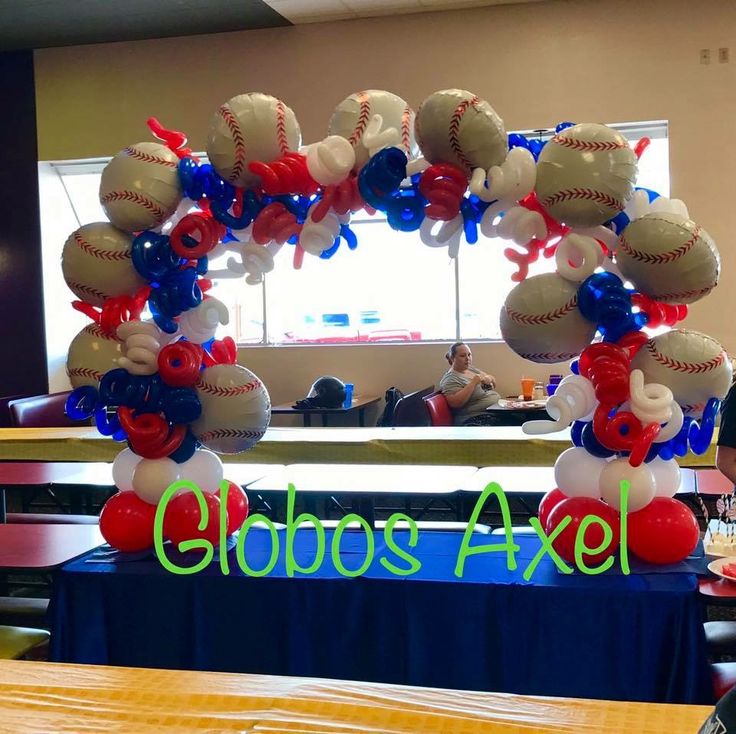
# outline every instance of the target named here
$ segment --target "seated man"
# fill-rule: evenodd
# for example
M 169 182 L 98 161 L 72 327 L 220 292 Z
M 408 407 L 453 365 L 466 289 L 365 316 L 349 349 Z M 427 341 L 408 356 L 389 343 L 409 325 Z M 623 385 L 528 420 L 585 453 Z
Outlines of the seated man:
M 442 377 L 439 383 L 439 388 L 447 400 L 453 414 L 455 425 L 493 425 L 492 417 L 486 414 L 486 409 L 498 401 L 499 395 L 494 391 L 496 378 L 472 366 L 472 352 L 465 342 L 456 342 L 449 349 L 445 356 L 451 368 Z

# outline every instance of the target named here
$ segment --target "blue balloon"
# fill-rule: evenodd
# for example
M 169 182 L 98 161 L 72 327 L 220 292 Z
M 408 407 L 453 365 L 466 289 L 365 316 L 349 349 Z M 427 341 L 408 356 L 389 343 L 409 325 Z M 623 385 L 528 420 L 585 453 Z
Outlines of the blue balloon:
M 508 136 L 508 147 L 510 148 L 521 147 L 529 150 L 529 140 L 523 135 L 517 133 L 513 133 Z
M 182 270 L 172 271 L 161 279 L 157 287 L 153 289 L 149 297 L 148 304 L 156 324 L 164 331 L 168 333 L 175 333 L 178 327 L 173 318 L 188 310 L 194 308 L 202 302 L 203 294 L 196 282 L 197 274 L 193 268 L 186 268 Z
M 575 123 L 567 121 L 566 122 L 562 122 L 556 125 L 555 130 L 556 133 L 559 133 L 565 129 L 566 129 L 575 125 Z
M 583 447 L 582 436 L 582 432 L 585 427 L 588 423 L 581 421 L 576 421 L 572 424 L 571 431 L 571 439 L 574 446 L 579 447 Z
M 424 210 L 427 202 L 414 185 L 410 188 L 404 189 L 395 194 L 387 205 L 387 220 L 392 229 L 398 231 L 409 232 L 419 230 L 425 217 Z
M 615 452 L 603 446 L 598 440 L 594 433 L 592 422 L 588 422 L 584 426 L 581 433 L 582 444 L 586 451 L 592 455 L 601 458 L 607 458 L 614 455 Z
M 401 182 L 406 178 L 406 169 L 407 159 L 406 155 L 400 148 L 390 147 L 381 150 L 373 156 L 361 170 L 358 176 L 358 185 L 361 195 L 366 203 L 373 208 L 380 211 L 386 212 L 394 194 L 398 193 Z
M 578 288 L 578 307 L 582 315 L 588 320 L 596 324 L 605 341 L 617 341 L 626 333 L 640 330 L 646 322 L 646 317 L 640 313 L 633 313 L 631 294 L 624 286 L 620 278 L 609 272 L 591 274 Z
M 110 412 L 104 407 L 98 407 L 94 412 L 96 426 L 99 433 L 105 436 L 112 436 L 115 441 L 124 441 L 127 437 L 121 426 L 118 418 L 116 412 Z
M 189 460 L 194 454 L 199 445 L 191 430 L 187 429 L 183 440 L 180 446 L 167 457 L 178 463 L 183 463 Z
M 195 389 L 180 387 L 178 388 L 171 388 L 166 391 L 161 400 L 161 408 L 167 421 L 175 425 L 188 424 L 193 422 L 199 418 L 202 411 L 202 407 Z
M 134 238 L 131 250 L 131 256 L 134 267 L 141 276 L 151 282 L 157 281 L 178 268 L 181 261 L 180 257 L 173 250 L 170 245 L 168 236 L 155 233 L 145 230 Z
M 576 359 L 570 363 L 570 369 L 573 374 L 578 375 L 579 375 L 579 361 L 580 360 Z
M 68 397 L 65 404 L 65 413 L 73 420 L 89 420 L 94 414 L 96 405 L 98 404 L 99 394 L 97 388 L 90 385 L 86 385 L 75 388 Z
M 720 408 L 720 401 L 716 398 L 711 398 L 707 401 L 699 426 L 697 422 L 693 421 L 688 432 L 688 437 L 691 450 L 697 455 L 701 455 L 707 452 L 709 448 L 714 434 L 715 422 L 717 416 Z
M 535 160 L 538 160 L 539 156 L 543 149 L 546 143 L 544 141 L 537 139 L 533 139 L 529 141 L 528 148 Z

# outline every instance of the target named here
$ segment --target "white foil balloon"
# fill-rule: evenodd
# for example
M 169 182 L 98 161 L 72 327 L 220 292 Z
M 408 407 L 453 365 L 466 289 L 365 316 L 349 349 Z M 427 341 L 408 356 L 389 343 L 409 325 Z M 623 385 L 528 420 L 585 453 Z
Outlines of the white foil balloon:
M 630 481 L 630 487 L 628 501 L 628 512 L 633 513 L 647 506 L 655 496 L 656 490 L 656 482 L 653 474 L 648 465 L 643 463 L 637 467 L 632 467 L 627 458 L 618 458 L 607 463 L 600 475 L 600 494 L 603 500 L 617 510 L 620 510 L 621 502 L 620 487 L 621 481 L 626 480 Z
M 581 447 L 574 447 L 564 451 L 556 460 L 554 470 L 556 486 L 568 497 L 583 497 L 600 498 L 599 476 L 607 464 L 605 459 L 593 456 Z
M 133 490 L 140 499 L 151 504 L 156 505 L 168 487 L 181 478 L 181 465 L 169 458 L 159 459 L 142 459 L 134 469 L 132 480 Z
M 355 164 L 355 152 L 350 142 L 342 136 L 332 135 L 317 143 L 307 147 L 306 153 L 308 170 L 313 179 L 323 186 L 338 184 L 346 179 Z
M 647 464 L 654 477 L 656 484 L 656 496 L 671 497 L 675 495 L 680 487 L 681 477 L 681 471 L 676 459 L 665 460 L 658 457 L 647 463 Z
M 180 465 L 182 478 L 193 482 L 199 486 L 202 491 L 214 493 L 219 487 L 219 485 L 223 478 L 224 471 L 222 463 L 218 456 L 214 452 L 204 449 L 198 449 L 189 460 Z
M 129 448 L 125 448 L 117 454 L 113 462 L 112 469 L 112 475 L 115 486 L 121 491 L 133 491 L 133 484 L 132 480 L 134 471 L 136 467 L 143 458 Z

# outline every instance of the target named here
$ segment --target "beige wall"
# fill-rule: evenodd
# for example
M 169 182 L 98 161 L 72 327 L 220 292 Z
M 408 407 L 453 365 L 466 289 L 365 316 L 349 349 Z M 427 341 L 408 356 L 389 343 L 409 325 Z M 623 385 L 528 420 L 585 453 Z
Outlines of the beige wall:
M 736 3 L 731 0 L 554 0 L 545 3 L 392 17 L 229 34 L 45 50 L 35 53 L 40 159 L 45 160 L 111 155 L 127 144 L 148 138 L 145 118 L 156 115 L 165 125 L 186 130 L 195 149 L 202 149 L 210 116 L 220 103 L 235 94 L 258 89 L 282 98 L 296 111 L 306 142 L 322 138 L 334 106 L 351 92 L 366 88 L 386 88 L 404 97 L 415 107 L 434 89 L 464 87 L 489 100 L 512 130 L 552 125 L 561 120 L 613 122 L 662 119 L 670 121 L 672 195 L 685 200 L 693 218 L 705 227 L 720 245 L 724 272 L 718 291 L 692 309 L 687 325 L 711 333 L 736 354 L 736 320 L 732 306 L 736 289 L 736 256 L 732 242 L 732 179 L 736 166 Z M 441 346 L 417 345 L 404 347 L 250 348 L 241 360 L 265 378 L 276 403 L 301 395 L 317 375 L 333 372 L 353 381 L 359 391 L 379 393 L 392 384 L 408 391 L 437 381 L 443 367 Z M 476 363 L 499 376 L 502 392 L 513 391 L 521 371 L 544 376 L 551 370 L 523 363 L 502 343 L 476 346 Z M 731 46 L 732 64 L 699 64 L 698 49 Z

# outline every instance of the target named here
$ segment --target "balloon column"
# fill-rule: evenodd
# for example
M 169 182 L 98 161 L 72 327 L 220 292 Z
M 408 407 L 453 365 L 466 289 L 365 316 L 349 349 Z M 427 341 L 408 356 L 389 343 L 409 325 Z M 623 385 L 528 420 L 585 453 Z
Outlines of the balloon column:
M 104 507 L 100 524 L 108 542 L 124 551 L 150 546 L 152 514 L 165 489 L 178 478 L 198 482 L 215 506 L 223 468 L 216 454 L 246 451 L 261 438 L 270 420 L 270 401 L 261 380 L 239 364 L 232 339 L 215 340 L 215 330 L 229 320 L 226 307 L 208 293 L 214 279 L 245 277 L 246 284 L 260 283 L 282 248 L 291 247 L 293 267 L 300 268 L 306 256 L 330 259 L 344 243 L 350 251 L 359 246 L 349 220 L 355 211 L 382 212 L 393 229 L 419 233 L 422 243 L 457 256 L 462 239 L 472 245 L 483 235 L 512 241 L 504 253 L 518 268 L 501 316 L 502 336 L 517 354 L 540 363 L 578 358 L 576 374 L 564 380 L 548 408 L 555 421 L 525 427 L 537 433 L 572 425 L 577 447 L 561 455 L 557 466 L 560 506 L 585 499 L 616 512 L 618 481 L 625 477 L 632 481 L 631 508 L 649 538 L 678 484 L 674 456 L 707 448 L 718 404 L 730 382 L 730 361 L 714 339 L 680 329 L 649 339 L 641 328 L 675 324 L 686 316 L 687 305 L 706 295 L 717 283 L 720 258 L 708 233 L 690 220 L 684 204 L 635 187 L 637 160 L 648 144 L 645 138 L 632 150 L 623 136 L 605 125 L 561 123 L 549 142 L 506 134 L 502 120 L 488 103 L 466 90 L 450 89 L 431 93 L 415 113 L 401 97 L 378 89 L 351 94 L 336 107 L 323 140 L 303 147 L 296 114 L 280 100 L 262 93 L 239 94 L 218 107 L 210 121 L 204 164 L 186 146 L 186 137 L 151 118 L 147 125 L 159 142 L 139 142 L 120 151 L 103 171 L 99 197 L 110 222 L 85 225 L 70 235 L 61 258 L 64 278 L 79 300 L 72 305 L 93 319 L 70 344 L 67 368 L 74 389 L 67 412 L 81 419 L 93 416 L 100 432 L 128 444 L 113 464 L 119 493 Z M 169 538 L 178 538 L 183 527 L 192 528 L 193 499 L 185 493 L 167 511 Z M 539 256 L 556 258 L 557 273 L 526 277 Z M 242 496 L 233 494 L 233 518 L 248 512 Z

